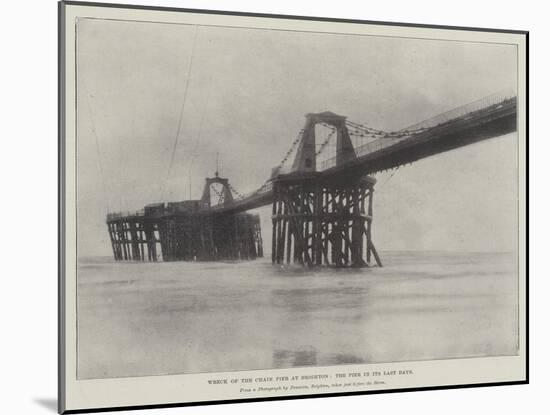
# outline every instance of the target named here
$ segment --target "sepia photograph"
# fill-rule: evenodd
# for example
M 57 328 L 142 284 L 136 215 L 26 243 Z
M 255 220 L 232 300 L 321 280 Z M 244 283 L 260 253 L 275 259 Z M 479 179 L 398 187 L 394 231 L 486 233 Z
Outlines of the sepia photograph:
M 385 376 L 416 376 L 413 364 L 437 361 L 470 362 L 486 358 L 525 359 L 525 300 L 523 180 L 525 138 L 524 111 L 524 64 L 518 43 L 492 32 L 492 37 L 438 35 L 436 29 L 405 35 L 391 28 L 360 32 L 323 22 L 324 31 L 313 25 L 259 23 L 243 16 L 237 25 L 214 17 L 168 19 L 149 10 L 151 18 L 83 15 L 74 18 L 74 58 L 74 101 L 65 104 L 74 114 L 74 159 L 74 226 L 75 242 L 74 297 L 74 381 L 205 374 L 209 384 L 234 382 L 238 399 L 278 395 L 340 392 L 350 376 L 361 376 L 363 383 L 348 386 L 354 390 L 394 388 Z M 279 369 L 310 370 L 298 380 L 316 383 L 276 386 L 270 382 L 293 380 Z M 399 364 L 400 369 L 371 371 L 371 365 Z M 440 384 L 466 383 L 448 378 Z

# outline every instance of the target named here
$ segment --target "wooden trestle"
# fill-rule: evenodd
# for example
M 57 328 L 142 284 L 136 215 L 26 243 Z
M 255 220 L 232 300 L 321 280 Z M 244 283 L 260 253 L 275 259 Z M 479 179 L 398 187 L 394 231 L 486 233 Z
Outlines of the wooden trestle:
M 114 258 L 116 260 L 140 260 L 157 261 L 159 258 L 157 247 L 159 241 L 158 236 L 158 223 L 151 221 L 139 216 L 128 216 L 109 220 L 107 222 Z
M 383 266 L 372 241 L 373 198 L 375 179 L 370 177 L 337 182 L 323 181 L 317 174 L 281 177 L 274 182 L 274 192 L 272 210 L 272 262 L 276 264 L 291 263 L 303 264 L 310 267 L 320 265 L 361 267 L 371 265 L 372 257 L 378 266 Z
M 212 260 L 235 259 L 248 260 L 263 256 L 263 248 L 259 215 L 243 213 L 236 214 L 212 214 L 208 215 L 194 214 L 163 215 L 159 217 L 151 217 L 144 215 L 137 215 L 113 217 L 109 218 L 107 222 L 113 252 L 114 260 L 143 261 Z

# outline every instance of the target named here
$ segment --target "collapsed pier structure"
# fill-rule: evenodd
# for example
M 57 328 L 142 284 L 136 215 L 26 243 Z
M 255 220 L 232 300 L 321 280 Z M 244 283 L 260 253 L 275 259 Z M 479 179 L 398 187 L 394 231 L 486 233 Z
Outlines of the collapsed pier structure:
M 189 200 L 178 202 L 148 204 L 143 210 L 132 213 L 113 213 L 107 215 L 107 223 L 114 259 L 118 261 L 167 261 L 250 260 L 263 256 L 263 247 L 259 215 L 241 212 L 237 213 L 211 212 L 211 187 L 216 184 L 221 185 L 219 205 L 230 203 L 233 199 L 228 179 L 219 177 L 217 173 L 215 177 L 206 179 L 203 195 L 200 200 Z
M 147 205 L 141 212 L 107 215 L 107 222 L 114 258 L 118 260 L 145 260 L 149 261 L 251 259 L 264 256 L 259 216 L 246 211 L 264 206 L 272 205 L 272 264 L 294 263 L 310 267 L 323 265 L 341 267 L 383 266 L 373 242 L 373 195 L 376 181 L 371 175 L 418 161 L 424 158 L 495 137 L 506 135 L 517 130 L 517 98 L 514 91 L 504 91 L 459 107 L 398 131 L 388 132 L 350 121 L 344 116 L 329 112 L 307 114 L 305 123 L 280 164 L 272 170 L 270 177 L 259 188 L 245 195 L 236 193 L 227 179 L 216 176 L 207 179 L 201 200 Z M 214 192 L 218 197 L 217 205 L 212 203 L 211 192 L 214 185 L 220 189 Z M 294 157 L 290 168 L 283 166 L 292 153 Z M 324 138 L 317 134 L 319 128 L 329 131 Z M 328 154 L 331 147 L 335 154 Z

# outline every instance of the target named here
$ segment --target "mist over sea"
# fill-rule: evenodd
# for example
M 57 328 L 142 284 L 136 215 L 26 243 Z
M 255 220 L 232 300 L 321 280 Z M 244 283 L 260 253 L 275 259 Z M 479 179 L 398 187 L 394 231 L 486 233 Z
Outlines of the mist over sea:
M 272 266 L 270 257 L 248 262 L 117 262 L 107 257 L 80 258 L 78 266 L 78 378 L 83 379 L 331 365 L 510 355 L 518 354 L 518 287 L 517 264 L 513 253 L 381 252 L 384 268 L 310 270 L 294 266 Z

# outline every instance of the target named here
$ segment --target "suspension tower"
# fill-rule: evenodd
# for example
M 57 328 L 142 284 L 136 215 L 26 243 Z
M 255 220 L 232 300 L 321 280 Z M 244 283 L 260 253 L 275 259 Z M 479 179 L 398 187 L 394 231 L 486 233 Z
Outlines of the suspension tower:
M 373 264 L 372 259 L 378 266 L 382 265 L 372 239 L 373 199 L 375 179 L 369 176 L 359 177 L 343 177 L 333 176 L 329 178 L 316 171 L 316 145 L 315 126 L 320 123 L 333 127 L 336 134 L 336 166 L 353 161 L 356 156 L 346 124 L 346 117 L 329 112 L 307 114 L 303 132 L 290 173 L 278 175 L 273 181 L 272 229 L 272 262 L 277 264 L 288 263 L 304 264 L 310 267 L 320 265 L 361 267 Z
M 217 205 L 227 205 L 233 202 L 233 197 L 229 180 L 225 178 L 220 177 L 217 170 L 214 177 L 208 178 L 205 179 L 205 183 L 201 200 L 202 207 L 209 208 L 211 207 L 211 192 L 213 184 L 218 184 L 222 186 L 221 192 L 214 190 L 217 194 L 219 198 Z
M 263 257 L 263 250 L 259 215 L 244 212 L 238 213 L 217 212 L 214 210 L 211 214 L 200 217 L 200 240 L 207 242 L 208 259 L 254 259 L 258 257 Z M 220 177 L 217 170 L 214 177 L 206 178 L 201 200 L 201 209 L 226 207 L 233 203 L 234 199 L 231 186 L 228 179 Z M 218 197 L 217 203 L 212 203 L 211 194 L 212 190 Z M 218 191 L 215 187 L 216 183 L 220 187 Z

